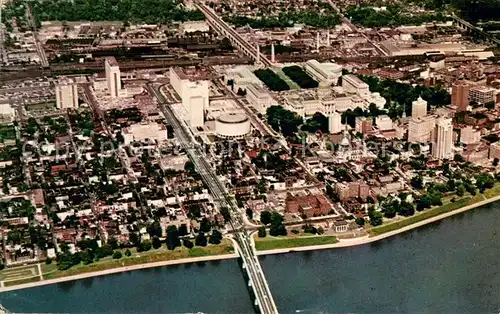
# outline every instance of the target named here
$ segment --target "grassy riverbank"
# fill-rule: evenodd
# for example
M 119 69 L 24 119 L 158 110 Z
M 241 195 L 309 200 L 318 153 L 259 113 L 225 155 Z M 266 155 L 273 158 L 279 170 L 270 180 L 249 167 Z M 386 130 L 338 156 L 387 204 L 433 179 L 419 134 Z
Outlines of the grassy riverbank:
M 500 194 L 500 184 L 496 184 L 493 188 L 485 191 L 484 194 L 478 194 L 474 196 L 470 196 L 459 199 L 454 202 L 450 202 L 438 207 L 432 208 L 416 214 L 413 216 L 397 221 L 375 227 L 370 230 L 370 236 L 376 236 L 402 228 L 425 220 L 469 206 L 492 199 Z
M 337 243 L 338 241 L 336 237 L 330 236 L 318 236 L 296 237 L 281 236 L 277 237 L 267 236 L 265 238 L 261 238 L 254 236 L 256 250 L 260 251 L 278 249 L 290 248 L 308 246 L 331 244 Z
M 51 279 L 91 272 L 101 271 L 116 268 L 166 261 L 208 256 L 221 255 L 234 253 L 234 249 L 231 240 L 224 239 L 220 245 L 209 245 L 205 247 L 196 247 L 189 249 L 183 247 L 179 247 L 174 250 L 169 250 L 164 247 L 157 250 L 152 250 L 145 252 L 138 252 L 133 248 L 131 257 L 126 257 L 122 251 L 123 257 L 119 259 L 115 259 L 108 257 L 87 265 L 81 264 L 74 266 L 67 270 L 61 271 L 57 270 L 53 265 L 44 265 L 43 268 L 44 279 Z

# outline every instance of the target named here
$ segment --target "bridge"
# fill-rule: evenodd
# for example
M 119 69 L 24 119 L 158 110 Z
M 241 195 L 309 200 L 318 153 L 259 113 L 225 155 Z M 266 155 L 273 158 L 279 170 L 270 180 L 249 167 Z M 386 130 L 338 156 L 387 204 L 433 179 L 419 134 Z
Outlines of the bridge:
M 252 59 L 258 64 L 260 63 L 267 67 L 269 67 L 273 64 L 264 54 L 260 52 L 260 49 L 253 46 L 249 43 L 239 34 L 227 23 L 220 18 L 213 10 L 201 2 L 196 0 L 195 4 L 198 9 L 204 14 L 209 24 L 220 34 L 227 37 L 236 48 L 241 51 L 247 56 Z
M 471 31 L 479 34 L 483 37 L 489 41 L 494 43 L 498 46 L 500 46 L 500 39 L 496 38 L 495 36 L 484 31 L 478 27 L 468 22 L 452 13 L 450 16 L 454 21 L 458 28 Z
M 238 245 L 237 249 L 242 261 L 242 267 L 248 277 L 248 284 L 255 297 L 254 305 L 261 313 L 266 314 L 279 313 L 273 298 L 268 284 L 252 244 L 250 236 L 244 226 L 244 222 L 242 216 L 243 211 L 239 209 L 237 204 L 233 197 L 230 196 L 226 188 L 216 175 L 206 156 L 185 123 L 177 118 L 175 114 L 168 104 L 166 99 L 160 90 L 160 86 L 148 84 L 147 88 L 150 93 L 155 96 L 159 103 L 160 108 L 164 114 L 168 122 L 172 127 L 177 138 L 193 163 L 204 181 L 208 186 L 214 199 L 220 207 L 225 207 L 229 209 L 230 217 L 229 223 L 234 232 L 235 237 Z

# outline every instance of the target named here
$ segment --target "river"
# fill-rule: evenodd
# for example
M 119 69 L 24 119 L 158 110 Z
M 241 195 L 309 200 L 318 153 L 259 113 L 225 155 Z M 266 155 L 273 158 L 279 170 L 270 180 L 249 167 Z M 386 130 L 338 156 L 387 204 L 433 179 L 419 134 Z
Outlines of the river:
M 494 203 L 378 242 L 356 247 L 265 256 L 261 257 L 262 266 L 266 274 L 278 307 L 282 313 L 300 312 L 307 313 L 330 312 L 385 313 L 390 312 L 471 313 L 500 312 L 500 228 L 500 203 Z M 136 271 L 22 290 L 0 293 L 0 301 L 4 307 L 15 312 L 118 313 L 184 313 L 201 312 L 252 313 L 253 309 L 244 280 L 236 260 L 221 261 L 171 266 Z

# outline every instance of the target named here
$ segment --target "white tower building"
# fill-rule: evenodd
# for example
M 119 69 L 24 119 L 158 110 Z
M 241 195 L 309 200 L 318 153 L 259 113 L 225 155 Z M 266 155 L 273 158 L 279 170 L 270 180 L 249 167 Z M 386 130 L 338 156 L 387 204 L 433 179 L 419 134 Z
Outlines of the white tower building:
M 105 69 L 107 85 L 108 87 L 108 91 L 112 98 L 116 98 L 119 97 L 119 93 L 121 89 L 121 85 L 120 70 L 117 62 L 114 57 L 107 57 L 105 61 Z
M 452 118 L 447 118 L 439 117 L 436 123 L 436 138 L 435 142 L 433 146 L 433 157 L 437 159 L 451 159 L 453 156 L 452 152 L 453 144 L 453 133 Z
M 58 82 L 57 82 L 55 86 L 56 100 L 56 104 L 57 108 L 63 109 L 72 108 L 78 108 L 79 105 L 78 100 L 78 87 L 76 83 L 72 79 L 66 78 L 60 78 Z
M 329 132 L 332 134 L 340 133 L 342 130 L 341 118 L 341 114 L 335 111 L 334 113 L 329 116 Z
M 411 116 L 415 118 L 427 116 L 427 101 L 423 100 L 420 96 L 417 100 L 412 102 L 412 112 Z

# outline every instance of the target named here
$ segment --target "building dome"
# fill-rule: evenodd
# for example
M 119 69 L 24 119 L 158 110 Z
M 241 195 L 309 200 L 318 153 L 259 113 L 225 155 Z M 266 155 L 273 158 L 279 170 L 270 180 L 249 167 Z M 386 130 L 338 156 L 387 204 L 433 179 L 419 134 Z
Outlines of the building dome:
M 243 137 L 251 132 L 250 120 L 245 114 L 239 113 L 226 113 L 228 114 L 223 114 L 216 119 L 215 123 L 215 127 L 216 135 L 220 137 L 227 138 L 238 138 Z

